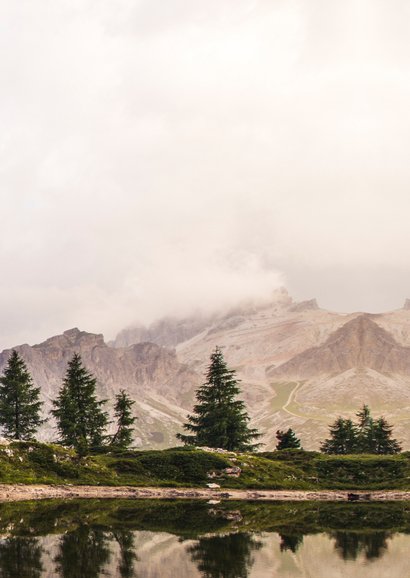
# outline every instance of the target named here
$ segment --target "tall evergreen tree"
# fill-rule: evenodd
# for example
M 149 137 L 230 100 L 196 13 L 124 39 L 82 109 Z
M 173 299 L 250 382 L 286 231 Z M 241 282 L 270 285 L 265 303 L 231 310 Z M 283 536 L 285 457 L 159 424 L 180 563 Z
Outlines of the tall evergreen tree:
M 133 440 L 133 434 L 134 428 L 132 426 L 135 422 L 136 418 L 132 414 L 132 407 L 135 403 L 135 401 L 131 399 L 126 391 L 122 389 L 116 396 L 116 402 L 114 408 L 114 414 L 117 420 L 117 429 L 111 440 L 111 445 L 121 448 L 126 448 L 130 446 Z
M 300 439 L 297 438 L 295 433 L 290 427 L 287 431 L 277 430 L 276 437 L 278 441 L 276 446 L 276 450 L 293 449 L 302 449 Z
M 356 444 L 356 452 L 361 453 L 375 453 L 374 426 L 374 422 L 369 408 L 365 403 L 356 415 L 358 422 L 356 430 L 357 435 Z
M 402 448 L 399 443 L 396 439 L 392 438 L 393 427 L 388 423 L 384 417 L 381 417 L 375 421 L 373 427 L 374 453 L 381 454 L 395 454 L 400 452 Z
M 393 454 L 401 452 L 401 447 L 398 441 L 392 437 L 393 427 L 382 417 L 375 420 L 371 415 L 370 408 L 364 404 L 360 411 L 356 415 L 359 421 L 356 425 L 349 419 L 338 418 L 330 428 L 330 438 L 326 440 L 321 447 L 321 451 L 325 453 L 332 454 L 367 453 L 374 454 Z
M 217 347 L 211 355 L 206 377 L 206 382 L 198 388 L 196 395 L 197 403 L 194 407 L 194 414 L 187 417 L 189 421 L 183 425 L 184 429 L 190 431 L 191 435 L 177 434 L 177 438 L 188 444 L 225 449 L 231 451 L 252 451 L 259 445 L 251 442 L 260 436 L 256 429 L 248 427 L 249 417 L 246 411 L 244 402 L 235 398 L 241 393 L 235 375 L 235 371 L 228 368 L 220 348 Z
M 96 384 L 96 378 L 83 366 L 80 354 L 75 354 L 68 364 L 67 372 L 57 399 L 53 401 L 54 408 L 52 413 L 56 419 L 61 442 L 65 445 L 74 447 L 80 455 L 86 454 L 91 447 L 99 446 L 103 444 L 105 430 L 108 423 L 107 413 L 101 409 L 106 400 L 98 401 L 95 394 Z
M 356 428 L 352 421 L 352 420 L 339 417 L 334 424 L 330 426 L 330 437 L 323 442 L 321 446 L 321 452 L 329 454 L 346 454 L 355 453 L 357 446 L 357 435 Z
M 41 419 L 40 414 L 43 403 L 39 400 L 40 392 L 40 388 L 34 386 L 31 376 L 24 361 L 17 351 L 13 350 L 9 358 L 3 375 L 0 379 L 0 424 L 3 428 L 6 437 L 17 440 L 23 440 L 32 439 L 38 428 L 45 420 Z

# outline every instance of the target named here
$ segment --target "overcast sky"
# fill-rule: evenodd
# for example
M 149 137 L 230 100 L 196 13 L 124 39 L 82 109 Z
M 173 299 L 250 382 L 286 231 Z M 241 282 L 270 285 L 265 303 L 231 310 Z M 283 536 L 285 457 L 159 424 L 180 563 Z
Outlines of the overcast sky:
M 397 0 L 21 0 L 0 0 L 0 174 L 1 208 L 0 239 L 0 347 L 35 342 L 74 326 L 113 337 L 119 329 L 136 321 L 148 322 L 165 314 L 185 314 L 196 308 L 215 308 L 249 297 L 265 296 L 273 289 L 284 284 L 297 299 L 317 297 L 321 306 L 340 311 L 359 310 L 378 311 L 400 307 L 410 292 L 410 2 Z

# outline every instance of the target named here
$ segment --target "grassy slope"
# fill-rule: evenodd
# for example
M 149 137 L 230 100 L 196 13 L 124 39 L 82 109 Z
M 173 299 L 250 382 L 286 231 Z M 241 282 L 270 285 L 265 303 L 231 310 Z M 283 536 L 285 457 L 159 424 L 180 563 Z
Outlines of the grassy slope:
M 168 486 L 203 486 L 211 480 L 226 488 L 285 489 L 305 490 L 324 489 L 410 489 L 410 454 L 406 453 L 396 456 L 326 456 L 313 452 L 296 451 L 268 452 L 257 454 L 216 454 L 193 449 L 179 448 L 161 451 L 131 451 L 119 453 L 93 455 L 79 460 L 73 451 L 54 445 L 26 442 L 0 446 L 0 483 L 21 483 L 115 485 Z M 239 478 L 222 477 L 212 480 L 207 479 L 207 472 L 219 471 L 232 466 L 239 466 L 242 472 Z

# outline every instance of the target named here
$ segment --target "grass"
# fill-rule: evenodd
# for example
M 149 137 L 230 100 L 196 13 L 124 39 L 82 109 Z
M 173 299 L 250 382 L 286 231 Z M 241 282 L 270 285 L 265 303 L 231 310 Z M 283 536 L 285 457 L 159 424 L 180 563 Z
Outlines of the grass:
M 329 489 L 410 490 L 410 452 L 394 456 L 355 455 L 347 456 L 331 456 L 300 450 L 292 450 L 276 452 L 219 454 L 192 448 L 173 448 L 165 450 L 112 452 L 91 455 L 81 459 L 71 450 L 57 445 L 34 442 L 18 442 L 0 446 L 0 484 L 50 484 L 155 486 L 204 487 L 206 483 L 215 482 L 224 488 L 250 489 L 309 490 Z M 239 477 L 233 477 L 226 474 L 224 470 L 238 465 L 242 471 Z M 212 472 L 217 476 L 211 479 L 208 474 Z

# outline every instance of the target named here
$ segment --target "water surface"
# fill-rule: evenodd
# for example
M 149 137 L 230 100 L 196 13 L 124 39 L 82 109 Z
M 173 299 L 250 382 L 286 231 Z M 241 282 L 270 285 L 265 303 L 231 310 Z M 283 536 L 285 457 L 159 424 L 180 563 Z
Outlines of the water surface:
M 0 504 L 0 578 L 134 578 L 194 578 L 198 577 L 215 578 L 341 578 L 410 578 L 410 504 L 405 502 L 357 504 L 318 502 L 260 503 L 239 502 L 211 503 L 183 501 L 109 500 L 75 500 Z

